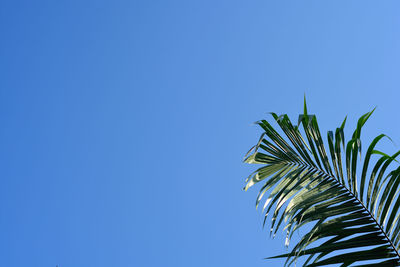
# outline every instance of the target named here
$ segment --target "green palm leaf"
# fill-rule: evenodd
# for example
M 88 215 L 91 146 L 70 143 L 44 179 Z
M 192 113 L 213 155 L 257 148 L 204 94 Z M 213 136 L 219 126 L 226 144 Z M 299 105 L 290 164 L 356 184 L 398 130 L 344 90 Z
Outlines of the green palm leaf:
M 307 114 L 307 106 L 304 100 L 304 113 L 299 116 L 298 125 L 293 125 L 288 116 L 270 113 L 284 135 L 279 134 L 267 120 L 261 120 L 256 123 L 265 130 L 258 142 L 247 154 L 244 162 L 263 165 L 247 178 L 245 190 L 258 183 L 263 183 L 256 201 L 256 208 L 264 200 L 263 210 L 265 214 L 264 225 L 268 215 L 272 217 L 271 234 L 275 234 L 283 227 L 287 235 L 285 244 L 289 245 L 293 232 L 308 224 L 309 232 L 303 236 L 289 253 L 276 256 L 271 258 L 286 258 L 286 265 L 291 265 L 301 256 L 306 256 L 304 266 L 320 266 L 334 264 L 361 266 L 400 266 L 400 217 L 398 213 L 400 206 L 400 167 L 395 168 L 391 167 L 400 151 L 391 156 L 379 151 L 374 148 L 385 135 L 379 135 L 371 142 L 362 158 L 361 132 L 362 128 L 374 110 L 361 116 L 350 140 L 346 143 L 344 137 L 345 120 L 335 131 L 328 131 L 326 148 L 319 129 L 316 116 Z

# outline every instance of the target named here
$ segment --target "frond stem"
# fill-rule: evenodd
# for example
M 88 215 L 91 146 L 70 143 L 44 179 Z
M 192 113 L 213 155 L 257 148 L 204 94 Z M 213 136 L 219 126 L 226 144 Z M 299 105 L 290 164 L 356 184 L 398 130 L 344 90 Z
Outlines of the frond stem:
M 360 199 L 344 184 L 340 183 L 340 181 L 335 177 L 331 175 L 320 169 L 318 169 L 313 166 L 307 166 L 308 168 L 310 167 L 317 171 L 322 173 L 329 177 L 334 179 L 350 193 L 359 203 L 363 208 L 369 215 L 373 220 L 385 237 L 392 247 L 395 252 L 396 252 L 397 256 L 399 259 L 400 261 L 400 256 L 399 252 L 391 240 L 378 222 L 373 215 Z
M 357 198 L 351 191 L 347 189 L 347 186 L 346 188 L 356 199 L 361 205 L 368 213 L 370 216 L 374 221 L 384 235 L 387 240 L 390 244 L 396 253 L 400 261 L 400 256 L 399 252 L 396 248 L 394 244 L 393 244 L 391 240 L 383 229 L 381 225 L 378 222 L 370 211 L 365 206 L 362 201 Z

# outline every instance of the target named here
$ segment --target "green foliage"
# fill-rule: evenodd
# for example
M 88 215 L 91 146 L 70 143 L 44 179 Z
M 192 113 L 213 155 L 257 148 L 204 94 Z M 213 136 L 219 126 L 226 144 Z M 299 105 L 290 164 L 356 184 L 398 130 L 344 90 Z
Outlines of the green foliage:
M 287 234 L 285 245 L 288 246 L 294 232 L 305 225 L 312 229 L 299 240 L 290 253 L 277 256 L 271 258 L 287 258 L 286 265 L 294 264 L 299 256 L 306 256 L 304 266 L 319 266 L 333 264 L 342 264 L 339 266 L 349 266 L 355 263 L 359 266 L 400 266 L 399 244 L 400 240 L 400 217 L 398 213 L 400 205 L 400 167 L 389 171 L 389 167 L 395 160 L 400 151 L 391 156 L 375 149 L 376 145 L 385 135 L 381 134 L 370 143 L 364 156 L 361 160 L 361 129 L 374 110 L 361 116 L 350 140 L 346 144 L 343 130 L 347 119 L 334 131 L 329 131 L 327 135 L 327 149 L 324 144 L 315 115 L 309 115 L 304 100 L 304 112 L 299 116 L 298 125 L 293 125 L 287 115 L 278 115 L 271 113 L 273 118 L 286 137 L 279 134 L 266 119 L 256 123 L 263 128 L 264 132 L 258 142 L 247 154 L 244 161 L 251 164 L 263 164 L 247 178 L 245 190 L 257 183 L 263 183 L 256 201 L 256 208 L 264 199 L 263 211 L 265 215 L 264 224 L 268 215 L 272 215 L 271 232 L 274 236 L 282 226 Z

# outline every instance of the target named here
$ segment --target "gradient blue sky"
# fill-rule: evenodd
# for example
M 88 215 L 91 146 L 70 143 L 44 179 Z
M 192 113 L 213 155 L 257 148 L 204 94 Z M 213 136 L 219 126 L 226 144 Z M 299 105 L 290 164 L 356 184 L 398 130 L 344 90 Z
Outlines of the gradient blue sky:
M 309 111 L 318 114 L 322 132 L 332 129 L 348 114 L 351 129 L 356 118 L 374 107 L 378 107 L 364 130 L 366 140 L 383 131 L 400 145 L 399 104 L 400 90 L 400 1 L 315 0 L 297 1 L 216 1 L 21 1 L 1 1 L 0 8 L 0 145 L 0 266 L 64 267 L 153 266 L 282 266 L 279 260 L 267 262 L 262 258 L 284 252 L 283 232 L 273 241 L 262 227 L 262 214 L 253 207 L 257 190 L 241 191 L 245 178 L 253 168 L 242 163 L 242 157 L 258 138 L 260 130 L 251 123 L 267 116 L 267 112 L 287 113 L 295 119 L 301 111 L 303 94 L 307 94 Z

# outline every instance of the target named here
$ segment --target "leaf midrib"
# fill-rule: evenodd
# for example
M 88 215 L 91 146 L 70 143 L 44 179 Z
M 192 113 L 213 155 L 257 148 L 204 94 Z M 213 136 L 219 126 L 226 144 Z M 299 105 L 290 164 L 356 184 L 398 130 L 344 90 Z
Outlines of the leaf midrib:
M 367 207 L 365 207 L 364 203 L 350 190 L 347 187 L 347 186 L 339 182 L 339 180 L 335 177 L 329 174 L 324 171 L 313 166 L 309 166 L 307 165 L 308 168 L 311 168 L 317 171 L 318 172 L 322 173 L 327 176 L 334 179 L 339 185 L 345 188 L 359 203 L 362 207 L 369 215 L 373 220 L 383 234 L 387 240 L 387 241 L 392 247 L 395 252 L 396 252 L 397 256 L 399 259 L 400 261 L 400 256 L 399 251 L 398 251 L 393 243 L 376 219 Z M 304 165 L 305 164 L 301 164 L 297 163 L 300 165 Z

